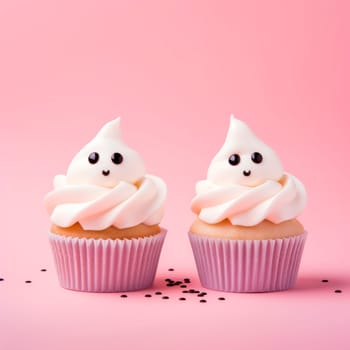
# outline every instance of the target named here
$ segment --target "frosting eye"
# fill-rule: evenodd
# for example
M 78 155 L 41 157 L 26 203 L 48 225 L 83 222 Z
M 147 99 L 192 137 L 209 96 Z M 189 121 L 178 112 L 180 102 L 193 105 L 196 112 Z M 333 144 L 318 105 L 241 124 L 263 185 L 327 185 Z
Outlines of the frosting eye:
M 96 164 L 98 162 L 99 158 L 99 154 L 96 152 L 94 152 L 90 154 L 88 158 L 89 163 L 94 164 Z
M 258 164 L 262 162 L 263 160 L 263 156 L 258 152 L 254 152 L 253 154 L 252 152 L 251 159 L 253 162 Z
M 229 158 L 228 160 L 230 164 L 230 165 L 235 166 L 239 164 L 240 162 L 240 156 L 237 154 L 232 154 Z
M 123 156 L 119 153 L 113 153 L 112 157 L 111 158 L 111 159 L 114 164 L 118 164 L 122 163 L 123 159 Z

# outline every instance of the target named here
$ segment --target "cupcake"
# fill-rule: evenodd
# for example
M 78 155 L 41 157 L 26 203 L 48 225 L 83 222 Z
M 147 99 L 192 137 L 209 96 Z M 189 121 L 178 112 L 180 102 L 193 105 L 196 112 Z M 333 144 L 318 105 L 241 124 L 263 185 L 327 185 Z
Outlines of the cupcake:
M 303 184 L 294 176 L 284 171 L 281 163 L 275 152 L 255 135 L 244 122 L 232 116 L 227 136 L 223 146 L 212 160 L 208 169 L 206 180 L 199 181 L 196 185 L 196 194 L 191 204 L 191 209 L 197 216 L 190 228 L 189 236 L 200 280 L 204 287 L 229 292 L 264 292 L 291 289 L 295 284 L 306 237 L 306 233 L 302 225 L 296 218 L 304 209 L 306 202 L 306 193 Z
M 57 175 L 54 179 L 54 189 L 46 195 L 44 202 L 52 222 L 49 237 L 60 284 L 64 288 L 81 291 L 102 292 L 113 292 L 137 290 L 150 287 L 154 279 L 162 246 L 167 231 L 159 226 L 163 215 L 165 198 L 167 190 L 164 181 L 158 177 L 147 174 L 144 163 L 139 154 L 124 143 L 120 134 L 120 117 L 103 126 L 94 139 L 82 148 L 72 160 L 65 175 Z

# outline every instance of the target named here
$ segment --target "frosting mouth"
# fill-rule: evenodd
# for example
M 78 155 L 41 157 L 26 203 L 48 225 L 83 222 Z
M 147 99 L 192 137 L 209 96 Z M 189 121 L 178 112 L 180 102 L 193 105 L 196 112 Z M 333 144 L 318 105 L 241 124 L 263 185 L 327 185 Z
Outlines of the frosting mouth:
M 102 174 L 105 176 L 108 176 L 110 174 L 110 170 L 102 170 Z
M 248 171 L 244 170 L 243 173 L 244 176 L 250 176 L 251 175 L 251 171 L 249 169 Z

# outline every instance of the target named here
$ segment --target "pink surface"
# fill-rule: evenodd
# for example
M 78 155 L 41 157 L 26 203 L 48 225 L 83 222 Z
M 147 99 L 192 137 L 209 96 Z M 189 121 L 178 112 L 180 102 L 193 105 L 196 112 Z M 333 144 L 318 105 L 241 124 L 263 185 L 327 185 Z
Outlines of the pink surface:
M 2 231 L 0 238 L 0 299 L 0 349 L 116 349 L 186 349 L 190 348 L 253 349 L 306 349 L 350 348 L 350 273 L 348 215 L 350 190 L 349 141 L 349 81 L 349 3 L 345 1 L 234 1 L 220 2 L 196 1 L 154 1 L 144 2 L 11 0 L 0 4 L 0 79 Z M 304 182 L 309 194 L 308 206 L 301 219 L 309 233 L 295 290 L 262 294 L 226 294 L 207 290 L 207 303 L 198 303 L 199 298 L 192 294 L 184 302 L 177 299 L 183 295 L 179 287 L 166 287 L 164 279 L 192 278 L 191 288 L 201 288 L 187 235 L 189 225 L 193 217 L 189 209 L 195 182 L 204 178 L 209 162 L 224 141 L 231 111 L 246 122 L 257 134 L 277 151 L 286 169 Z M 124 139 L 142 154 L 150 172 L 165 178 L 170 189 L 163 226 L 168 229 L 151 298 L 144 298 L 145 291 L 132 293 L 125 300 L 118 295 L 71 292 L 59 287 L 47 238 L 49 220 L 43 206 L 43 197 L 52 187 L 53 175 L 64 172 L 72 157 L 106 122 L 121 115 Z M 157 289 L 168 295 L 170 300 L 153 294 Z M 223 295 L 226 301 L 216 300 Z M 344 293 L 333 293 L 340 288 Z
M 293 288 L 295 284 L 306 238 L 306 232 L 302 235 L 283 239 L 265 240 L 234 240 L 216 239 L 189 233 L 189 237 L 193 251 L 200 281 L 203 286 L 207 288 L 228 292 L 265 292 L 280 291 Z

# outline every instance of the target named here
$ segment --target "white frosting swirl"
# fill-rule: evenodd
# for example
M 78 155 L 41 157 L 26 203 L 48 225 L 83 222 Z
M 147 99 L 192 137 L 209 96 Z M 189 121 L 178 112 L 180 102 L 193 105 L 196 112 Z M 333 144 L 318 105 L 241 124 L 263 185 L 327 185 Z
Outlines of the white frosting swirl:
M 144 163 L 139 154 L 125 144 L 122 140 L 120 134 L 120 117 L 106 124 L 92 140 L 80 150 L 70 163 L 66 175 L 57 175 L 54 180 L 54 190 L 45 197 L 45 204 L 53 223 L 61 227 L 69 227 L 76 223 L 80 223 L 84 230 L 103 230 L 109 227 L 114 226 L 121 229 L 135 226 L 139 224 L 153 225 L 159 224 L 163 215 L 165 198 L 167 190 L 164 181 L 158 177 L 146 174 Z
M 266 219 L 276 224 L 294 218 L 300 214 L 304 208 L 306 199 L 304 187 L 300 181 L 295 177 L 289 174 L 285 174 L 280 182 L 273 181 L 269 180 L 258 186 L 252 187 L 237 185 L 231 185 L 219 186 L 207 180 L 198 182 L 196 188 L 197 195 L 193 200 L 191 206 L 192 210 L 197 214 L 201 220 L 210 224 L 215 224 L 227 219 L 234 225 L 249 226 L 254 226 Z
M 114 226 L 121 229 L 135 226 L 142 223 L 148 225 L 158 224 L 163 216 L 163 209 L 166 193 L 166 184 L 158 177 L 150 175 L 145 175 L 139 186 L 123 181 L 119 182 L 115 187 L 111 188 L 89 184 L 77 185 L 71 185 L 67 184 L 67 177 L 63 175 L 56 175 L 54 183 L 56 188 L 46 196 L 45 201 L 48 212 L 50 213 L 52 222 L 61 227 L 68 227 L 79 222 L 84 229 L 89 230 L 103 230 L 111 226 Z
M 191 204 L 192 211 L 197 214 L 202 221 L 211 224 L 215 224 L 227 219 L 234 225 L 249 226 L 257 225 L 264 220 L 268 220 L 276 224 L 294 218 L 300 214 L 306 205 L 306 192 L 302 183 L 294 176 L 284 172 L 280 161 L 274 151 L 255 136 L 245 123 L 232 116 L 229 130 L 224 145 L 213 159 L 208 170 L 208 178 L 196 184 L 196 195 Z M 255 156 L 257 152 L 259 152 L 259 157 Z M 235 160 L 230 162 L 230 158 Z

